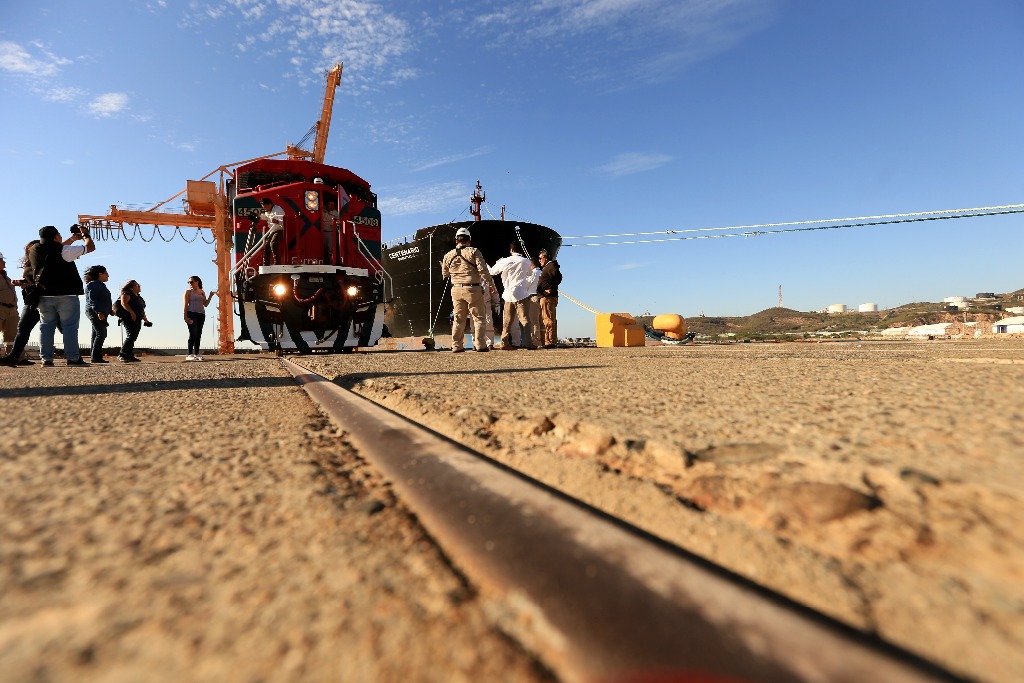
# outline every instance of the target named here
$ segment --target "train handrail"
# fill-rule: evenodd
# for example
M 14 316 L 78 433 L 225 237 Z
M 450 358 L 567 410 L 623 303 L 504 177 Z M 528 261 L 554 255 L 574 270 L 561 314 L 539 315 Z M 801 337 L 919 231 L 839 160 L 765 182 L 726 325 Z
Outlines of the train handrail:
M 387 283 L 391 284 L 392 300 L 394 297 L 394 291 L 393 278 L 389 275 L 381 262 L 372 254 L 360 235 L 354 222 L 348 221 L 352 228 L 352 233 L 356 238 L 360 251 L 369 262 L 377 268 L 378 272 L 382 274 L 381 282 L 384 286 L 384 301 L 389 300 L 387 294 Z
M 266 234 L 260 236 L 259 240 L 246 252 L 241 256 L 239 260 L 232 269 L 230 273 L 232 277 L 236 275 L 238 271 L 247 266 L 249 261 L 263 245 L 265 240 Z

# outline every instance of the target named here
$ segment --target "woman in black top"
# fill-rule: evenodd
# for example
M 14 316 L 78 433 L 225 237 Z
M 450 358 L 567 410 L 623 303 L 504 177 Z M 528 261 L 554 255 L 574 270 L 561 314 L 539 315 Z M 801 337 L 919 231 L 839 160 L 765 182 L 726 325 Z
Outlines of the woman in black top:
M 118 360 L 122 362 L 141 362 L 134 354 L 134 346 L 143 325 L 152 326 L 145 313 L 146 304 L 140 294 L 141 286 L 136 280 L 130 280 L 121 288 L 120 303 L 124 311 L 121 321 L 124 327 L 127 335 L 120 352 Z

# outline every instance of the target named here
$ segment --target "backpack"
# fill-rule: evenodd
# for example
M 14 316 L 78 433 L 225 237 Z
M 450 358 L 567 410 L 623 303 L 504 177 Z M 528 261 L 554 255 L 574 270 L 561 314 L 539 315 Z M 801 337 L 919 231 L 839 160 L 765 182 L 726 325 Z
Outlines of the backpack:
M 127 311 L 123 306 L 121 302 L 120 297 L 115 298 L 112 304 L 112 314 L 119 318 L 130 317 Z

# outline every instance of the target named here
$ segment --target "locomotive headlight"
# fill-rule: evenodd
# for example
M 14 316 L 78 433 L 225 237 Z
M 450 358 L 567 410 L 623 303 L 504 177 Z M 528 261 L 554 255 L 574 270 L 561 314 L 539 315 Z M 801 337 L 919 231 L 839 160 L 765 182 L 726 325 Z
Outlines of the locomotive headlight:
M 359 292 L 359 288 L 353 285 L 346 288 L 346 294 L 350 297 L 355 297 Z
M 309 211 L 315 211 L 319 209 L 320 204 L 318 191 L 308 190 L 305 193 L 305 208 Z
M 287 287 L 283 284 L 280 283 L 273 285 L 272 290 L 275 296 L 282 297 L 287 291 Z

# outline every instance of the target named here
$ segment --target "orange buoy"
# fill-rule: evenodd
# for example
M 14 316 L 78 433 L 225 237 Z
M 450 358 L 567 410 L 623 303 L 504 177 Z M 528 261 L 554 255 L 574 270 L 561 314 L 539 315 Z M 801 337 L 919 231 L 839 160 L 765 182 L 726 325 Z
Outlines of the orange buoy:
M 664 332 L 666 337 L 670 339 L 681 340 L 686 334 L 687 330 L 685 321 L 683 317 L 677 314 L 662 314 L 655 317 L 652 322 L 653 329 Z

